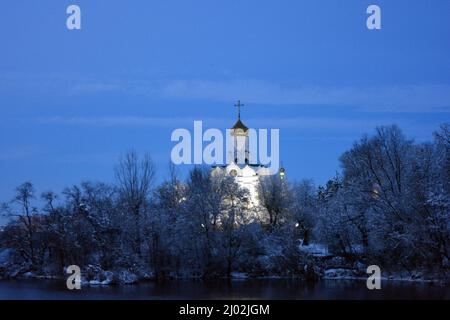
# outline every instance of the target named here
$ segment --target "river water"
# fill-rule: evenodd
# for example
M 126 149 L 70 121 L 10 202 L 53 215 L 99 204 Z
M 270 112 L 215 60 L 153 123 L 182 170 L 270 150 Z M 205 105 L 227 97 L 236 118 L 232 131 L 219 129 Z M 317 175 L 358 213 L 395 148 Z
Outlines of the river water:
M 122 286 L 82 286 L 81 290 L 69 291 L 65 286 L 65 281 L 49 280 L 0 280 L 0 299 L 90 299 L 94 300 L 105 299 L 238 299 L 445 299 L 450 300 L 450 288 L 427 283 L 396 281 L 383 281 L 381 290 L 368 290 L 364 280 L 323 280 L 314 285 L 309 285 L 300 280 L 286 279 L 247 279 L 229 281 L 225 280 L 209 281 L 197 281 L 191 280 L 169 281 L 162 283 L 150 282 L 136 285 Z

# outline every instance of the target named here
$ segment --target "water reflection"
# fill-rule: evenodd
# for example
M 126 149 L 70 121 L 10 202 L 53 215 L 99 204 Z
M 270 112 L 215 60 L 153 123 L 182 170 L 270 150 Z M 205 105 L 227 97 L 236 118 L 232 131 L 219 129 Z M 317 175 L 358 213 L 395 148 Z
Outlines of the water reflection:
M 205 282 L 192 280 L 168 281 L 163 283 L 156 283 L 150 282 L 137 285 L 127 286 L 100 287 L 83 286 L 81 291 L 70 291 L 65 288 L 65 281 L 29 280 L 6 280 L 0 281 L 0 299 L 450 299 L 450 288 L 428 283 L 420 283 L 393 281 L 382 282 L 382 290 L 367 290 L 365 281 L 347 280 L 324 280 L 315 284 L 309 284 L 299 280 L 285 279 L 254 279 L 230 281 L 224 280 L 209 281 Z

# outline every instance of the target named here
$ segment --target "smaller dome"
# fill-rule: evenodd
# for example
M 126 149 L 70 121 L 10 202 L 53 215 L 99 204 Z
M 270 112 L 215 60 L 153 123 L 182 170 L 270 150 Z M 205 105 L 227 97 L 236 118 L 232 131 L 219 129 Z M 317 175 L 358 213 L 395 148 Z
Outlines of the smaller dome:
M 238 129 L 242 129 L 244 132 L 248 131 L 248 128 L 244 125 L 240 119 L 238 119 L 234 126 L 231 128 L 234 130 Z
M 218 166 L 214 168 L 211 173 L 212 176 L 218 176 L 222 174 L 223 172 L 223 170 L 219 167 Z
M 241 174 L 241 169 L 234 163 L 230 163 L 226 168 L 226 173 L 230 175 L 233 170 L 233 175 L 236 176 Z

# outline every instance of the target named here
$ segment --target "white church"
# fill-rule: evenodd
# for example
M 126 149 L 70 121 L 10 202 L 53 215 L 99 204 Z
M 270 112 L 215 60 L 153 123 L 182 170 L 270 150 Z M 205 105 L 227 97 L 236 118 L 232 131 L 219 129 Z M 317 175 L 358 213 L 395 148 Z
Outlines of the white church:
M 213 166 L 212 175 L 219 175 L 226 174 L 235 177 L 236 181 L 240 187 L 248 190 L 250 197 L 248 200 L 250 208 L 257 208 L 260 204 L 258 194 L 258 185 L 261 177 L 268 176 L 270 173 L 269 169 L 264 165 L 257 163 L 250 163 L 249 142 L 249 129 L 241 120 L 241 114 L 240 109 L 243 105 L 239 100 L 235 106 L 238 108 L 238 117 L 236 122 L 230 131 L 232 142 L 233 140 L 233 161 L 226 165 L 222 166 Z M 280 168 L 279 174 L 281 179 L 284 179 L 285 168 Z M 238 161 L 239 154 L 245 155 L 245 161 L 241 164 L 242 161 Z M 238 143 L 238 141 L 245 141 L 242 143 Z

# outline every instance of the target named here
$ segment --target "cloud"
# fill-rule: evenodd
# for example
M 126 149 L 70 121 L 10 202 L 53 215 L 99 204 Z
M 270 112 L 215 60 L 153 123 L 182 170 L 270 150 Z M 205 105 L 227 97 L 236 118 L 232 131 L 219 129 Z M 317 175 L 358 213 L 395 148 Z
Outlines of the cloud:
M 71 87 L 71 92 L 74 94 L 84 94 L 82 93 L 91 94 L 100 93 L 115 92 L 124 91 L 126 88 L 122 85 L 118 83 L 88 83 L 84 84 L 78 84 Z
M 134 127 L 138 126 L 147 127 L 193 127 L 193 121 L 203 121 L 204 129 L 212 126 L 225 129 L 232 125 L 235 119 L 225 118 L 205 118 L 201 117 L 193 118 L 186 117 L 182 118 L 164 117 L 148 117 L 126 116 L 85 117 L 76 117 L 55 116 L 51 117 L 39 117 L 34 120 L 39 124 L 52 124 L 63 125 L 86 126 L 124 127 Z M 319 129 L 350 129 L 356 126 L 363 127 L 370 125 L 375 125 L 380 122 L 374 121 L 351 119 L 319 117 L 292 117 L 270 118 L 250 117 L 245 119 L 245 123 L 254 128 L 278 128 Z
M 348 108 L 364 112 L 398 112 L 402 113 L 425 112 L 450 112 L 450 85 L 442 84 L 367 86 L 293 86 L 253 79 L 229 80 L 228 81 L 196 80 L 141 81 L 137 80 L 78 84 L 71 87 L 71 93 L 78 94 L 106 94 L 112 92 L 120 92 L 126 94 L 151 98 L 159 97 L 165 99 L 222 102 L 228 102 L 238 98 L 250 104 L 278 106 L 291 105 L 296 105 L 312 107 L 325 106 Z
M 97 126 L 105 126 L 109 127 L 122 126 L 155 126 L 162 127 L 169 126 L 175 122 L 185 120 L 181 118 L 146 117 L 126 116 L 118 117 L 114 116 L 98 117 L 72 117 L 54 116 L 52 117 L 42 117 L 35 119 L 37 123 L 42 124 L 53 124 L 74 125 Z
M 89 116 L 77 117 L 59 116 L 41 117 L 31 119 L 32 123 L 43 125 L 61 125 L 84 126 L 115 127 L 142 127 L 165 128 L 193 128 L 194 122 L 195 121 L 203 120 L 204 128 L 227 128 L 230 124 L 230 119 L 229 118 L 193 117 L 149 117 L 127 116 Z
M 238 98 L 250 104 L 278 106 L 289 105 L 296 105 L 310 107 L 327 106 L 345 108 L 366 112 L 390 112 L 411 113 L 450 112 L 450 84 L 407 84 L 370 86 L 358 85 L 349 86 L 343 85 L 330 86 L 318 85 L 295 85 L 284 82 L 277 82 L 258 79 L 215 80 L 209 79 L 192 80 L 182 79 L 159 79 L 154 74 L 151 79 L 143 79 L 134 75 L 119 77 L 100 77 L 85 75 L 76 75 L 72 76 L 53 74 L 43 75 L 35 74 L 21 77 L 8 74 L 0 76 L 0 92 L 7 93 L 15 90 L 21 92 L 28 92 L 45 95 L 56 92 L 61 95 L 107 95 L 114 93 L 153 99 L 158 98 L 168 100 L 222 102 L 229 102 Z
M 395 121 L 387 117 L 358 118 L 345 116 L 341 117 L 304 116 L 302 117 L 279 117 L 275 118 L 253 117 L 246 118 L 244 122 L 248 126 L 255 129 L 307 130 L 312 134 L 312 130 L 315 130 L 315 134 L 322 132 L 328 134 L 331 132 L 340 133 L 353 133 L 357 134 L 370 133 L 376 126 L 387 125 L 395 123 L 408 131 L 417 132 L 428 136 L 435 128 L 431 123 L 423 123 L 418 119 L 410 119 L 407 117 L 396 117 Z M 192 130 L 194 121 L 203 121 L 203 128 L 217 128 L 224 130 L 232 125 L 235 119 L 220 117 L 211 118 L 193 117 L 180 117 L 176 118 L 170 117 L 148 117 L 126 116 L 84 117 L 74 117 L 55 116 L 51 117 L 37 118 L 32 121 L 42 125 L 61 125 L 84 126 L 115 127 L 138 127 L 167 128 L 171 129 L 178 128 L 185 128 Z
M 178 80 L 169 82 L 162 87 L 161 91 L 164 96 L 173 98 L 218 101 L 231 101 L 235 96 L 248 103 L 274 105 L 297 105 L 328 106 L 351 107 L 357 110 L 373 112 L 378 111 L 403 112 L 450 112 L 450 85 L 411 85 L 356 87 L 352 86 L 329 87 L 323 86 L 311 86 L 293 87 L 255 80 L 240 80 L 227 82 L 213 81 L 194 81 Z
M 249 121 L 255 126 L 263 128 L 275 128 L 296 129 L 343 130 L 349 130 L 353 131 L 368 128 L 373 128 L 382 124 L 390 123 L 389 121 L 385 122 L 380 121 L 380 119 L 370 119 L 372 120 L 343 117 L 332 117 L 306 116 L 308 117 L 270 118 L 249 118 Z

